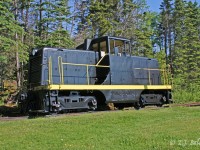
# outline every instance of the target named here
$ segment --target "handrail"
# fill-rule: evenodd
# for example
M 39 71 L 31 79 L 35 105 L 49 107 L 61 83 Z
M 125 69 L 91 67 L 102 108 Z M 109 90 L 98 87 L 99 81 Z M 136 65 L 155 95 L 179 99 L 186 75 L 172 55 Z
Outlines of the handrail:
M 48 62 L 49 73 L 48 74 L 48 84 L 52 84 L 53 83 L 52 76 L 52 59 L 50 55 Z
M 164 86 L 165 85 L 172 84 L 172 77 L 170 80 L 169 77 L 168 73 L 171 74 L 170 70 L 168 69 L 169 70 L 165 69 L 160 69 L 146 68 L 135 68 L 133 69 L 142 70 L 147 70 L 148 71 L 148 75 L 149 83 L 151 86 L 150 72 L 150 71 L 157 70 L 162 72 L 163 79 L 162 77 L 163 81 Z
M 104 57 L 108 55 L 109 54 L 105 54 L 98 62 L 96 65 L 97 65 L 102 61 Z
M 101 65 L 97 65 L 99 64 L 101 60 L 95 65 L 89 64 L 83 64 L 71 63 L 67 63 L 62 61 L 62 57 L 60 56 L 58 56 L 58 65 L 60 77 L 60 83 L 63 84 L 64 84 L 64 76 L 63 65 L 67 65 L 78 66 L 85 66 L 86 68 L 87 83 L 89 86 L 89 67 L 100 67 L 104 68 L 102 67 L 108 68 L 111 66 Z
M 88 66 L 101 67 L 105 67 L 109 68 L 111 66 L 101 65 L 96 65 L 87 64 L 83 64 L 69 63 L 63 63 L 61 64 L 67 65 L 80 66 L 87 66 L 88 65 Z M 59 55 L 59 57 L 60 57 L 60 56 Z
M 63 84 L 64 84 L 64 80 L 63 73 L 64 75 L 63 70 L 63 66 L 62 57 L 60 56 L 58 56 L 58 65 L 60 77 L 60 83 Z
M 106 55 L 100 59 L 97 64 L 93 65 L 94 64 L 81 64 L 73 63 L 63 62 L 62 57 L 60 56 L 58 56 L 58 64 L 60 79 L 60 84 L 64 84 L 64 76 L 63 65 L 81 66 L 85 66 L 86 68 L 86 77 L 88 86 L 90 84 L 89 75 L 89 67 L 102 67 L 109 68 L 110 66 L 103 65 L 99 65 L 99 64 Z M 162 80 L 164 85 L 169 84 L 172 82 L 171 79 L 167 78 L 170 76 L 170 72 L 168 73 L 166 69 L 162 69 L 146 68 L 135 68 L 133 69 L 140 70 L 147 70 L 148 72 L 148 79 L 149 85 L 152 85 L 151 76 L 151 71 L 156 70 L 161 71 L 162 73 L 162 78 L 163 76 Z M 53 83 L 52 76 L 52 59 L 50 55 L 49 60 L 49 84 L 52 84 Z

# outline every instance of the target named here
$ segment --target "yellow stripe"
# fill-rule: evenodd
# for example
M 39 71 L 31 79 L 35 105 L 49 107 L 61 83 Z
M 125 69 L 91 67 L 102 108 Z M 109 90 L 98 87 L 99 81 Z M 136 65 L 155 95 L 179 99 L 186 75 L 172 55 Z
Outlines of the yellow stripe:
M 47 86 L 43 86 L 35 87 L 34 90 L 143 90 L 147 89 L 152 90 L 160 90 L 165 89 L 169 90 L 173 88 L 172 87 L 171 85 L 49 85 Z

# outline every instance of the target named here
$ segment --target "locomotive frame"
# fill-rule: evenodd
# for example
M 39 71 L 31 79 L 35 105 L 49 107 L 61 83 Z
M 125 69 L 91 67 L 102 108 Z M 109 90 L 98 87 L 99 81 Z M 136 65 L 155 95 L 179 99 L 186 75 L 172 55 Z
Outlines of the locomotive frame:
M 45 48 L 38 50 L 34 50 L 30 57 L 29 78 L 29 82 L 27 98 L 23 106 L 24 110 L 51 112 L 58 112 L 67 111 L 73 109 L 90 109 L 94 110 L 108 103 L 114 103 L 115 106 L 120 109 L 127 106 L 133 106 L 136 108 L 144 107 L 146 105 L 153 105 L 162 106 L 163 104 L 167 104 L 171 102 L 171 91 L 172 87 L 169 83 L 166 72 L 163 71 L 164 77 L 164 84 L 162 84 L 160 71 L 157 60 L 143 57 L 132 56 L 130 39 L 107 36 L 90 40 L 88 39 L 74 50 L 55 48 Z

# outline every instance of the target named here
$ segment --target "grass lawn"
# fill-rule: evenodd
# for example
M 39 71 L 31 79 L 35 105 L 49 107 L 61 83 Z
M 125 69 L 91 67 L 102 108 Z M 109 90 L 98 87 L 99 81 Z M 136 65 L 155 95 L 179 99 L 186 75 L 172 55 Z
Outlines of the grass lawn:
M 0 149 L 5 150 L 48 150 L 123 150 L 135 150 L 139 149 L 144 150 L 156 150 L 192 149 L 190 150 L 200 149 L 200 107 L 169 107 L 171 108 L 151 109 L 145 109 L 137 111 L 135 110 L 113 111 L 109 112 L 89 113 L 78 115 L 68 115 L 56 117 L 51 117 L 31 119 L 26 119 L 11 121 L 0 121 Z

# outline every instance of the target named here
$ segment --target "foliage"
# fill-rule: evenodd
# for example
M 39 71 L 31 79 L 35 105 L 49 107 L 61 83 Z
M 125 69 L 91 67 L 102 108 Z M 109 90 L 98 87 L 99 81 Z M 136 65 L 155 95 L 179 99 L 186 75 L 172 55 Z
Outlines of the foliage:
M 200 50 L 199 41 L 200 37 L 199 36 L 199 14 L 199 10 L 200 10 L 196 3 L 193 4 L 192 2 L 186 3 L 180 0 L 177 0 L 175 4 L 174 18 L 175 22 L 174 28 L 175 34 L 174 53 L 173 58 L 174 56 L 174 61 L 175 69 L 174 67 L 175 84 L 186 88 L 185 89 L 190 89 L 190 85 L 193 84 L 199 85 L 199 80 L 200 74 L 199 63 L 200 55 L 199 48 Z
M 105 35 L 107 33 L 111 32 L 112 29 L 114 24 L 113 25 L 114 20 L 113 15 L 115 8 L 113 8 L 117 5 L 117 1 L 113 0 L 106 1 L 96 0 L 92 0 L 90 6 L 88 18 L 88 24 L 91 25 L 92 33 L 93 33 L 93 37 L 99 37 Z
M 72 150 L 83 149 L 81 150 L 92 149 L 98 150 L 103 149 L 117 150 L 126 149 L 128 150 L 133 149 L 141 150 L 146 149 L 176 149 L 174 150 L 189 149 L 194 150 L 199 149 L 199 145 L 195 144 L 191 145 L 191 141 L 197 141 L 199 137 L 199 125 L 200 123 L 199 108 L 193 108 L 171 107 L 173 108 L 157 109 L 147 109 L 138 111 L 132 110 L 128 111 L 102 112 L 89 114 L 75 115 L 65 115 L 61 117 L 39 118 L 35 119 L 10 121 L 0 121 L 0 143 L 2 149 L 50 149 L 68 149 Z
M 194 102 L 200 102 L 199 96 L 200 92 L 200 88 L 199 84 L 197 85 L 198 84 L 193 84 L 191 83 L 187 88 L 179 86 L 180 85 L 174 85 L 173 99 L 175 103 L 179 103 Z
M 60 29 L 62 30 L 57 30 L 53 32 L 51 32 L 45 40 L 42 40 L 38 37 L 35 38 L 35 42 L 36 42 L 35 46 L 38 47 L 52 47 L 67 48 L 71 48 L 74 44 L 70 38 L 68 32 L 66 30 Z
M 32 7 L 36 6 L 36 12 L 34 12 L 37 17 L 34 21 L 35 21 L 34 25 L 36 30 L 34 30 L 35 36 L 34 41 L 35 39 L 35 45 L 33 46 L 40 47 L 48 46 L 55 47 L 63 47 L 68 48 L 73 46 L 73 44 L 72 40 L 71 40 L 67 30 L 67 24 L 69 21 L 69 13 L 70 15 L 68 4 L 68 0 L 61 0 L 59 1 L 55 0 L 51 1 L 46 0 L 42 1 L 38 2 L 40 3 L 35 2 L 32 6 Z
M 16 58 L 19 58 L 16 55 L 17 52 L 19 55 L 20 62 L 26 62 L 27 60 L 27 51 L 26 53 L 27 48 L 26 45 L 24 45 L 21 39 L 22 38 L 24 33 L 23 29 L 18 23 L 15 19 L 15 17 L 11 10 L 12 6 L 12 5 L 11 1 L 8 0 L 3 2 L 1 0 L 0 5 L 0 34 L 1 32 L 0 39 L 0 67 L 1 65 L 0 73 L 1 71 L 0 77 L 6 79 L 4 78 L 11 79 L 17 79 L 14 76 L 17 71 L 17 69 L 15 66 L 17 62 L 16 63 Z

